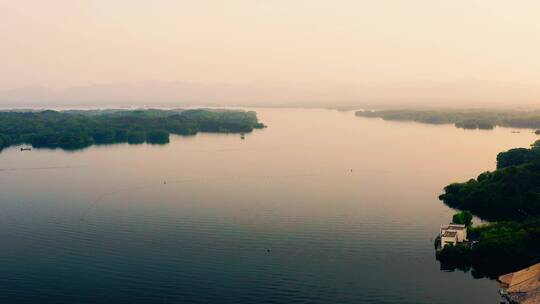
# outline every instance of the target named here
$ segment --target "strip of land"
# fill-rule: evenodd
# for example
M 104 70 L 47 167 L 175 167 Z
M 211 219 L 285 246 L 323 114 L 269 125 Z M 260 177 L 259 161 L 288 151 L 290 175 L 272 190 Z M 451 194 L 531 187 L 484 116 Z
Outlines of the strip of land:
M 159 144 L 169 143 L 169 134 L 188 135 L 193 135 L 199 132 L 240 133 L 246 133 L 266 126 L 258 121 L 256 113 L 252 111 L 202 109 L 184 110 L 168 110 L 148 109 L 146 110 L 88 110 L 54 111 L 50 110 L 38 111 L 6 111 L 0 112 L 0 149 L 15 145 L 28 144 L 38 148 L 80 149 L 95 144 L 127 143 L 132 144 L 146 143 Z
M 475 227 L 469 225 L 467 233 L 469 240 L 475 240 L 454 245 L 445 245 L 437 256 L 443 267 L 448 268 L 473 269 L 473 275 L 496 277 L 502 274 L 519 270 L 534 264 L 540 262 L 540 140 L 532 145 L 530 149 L 512 149 L 508 151 L 499 153 L 497 157 L 497 170 L 480 174 L 477 178 L 461 183 L 452 183 L 444 188 L 444 193 L 439 197 L 447 206 L 460 210 L 469 211 L 480 218 L 491 221 L 491 223 Z
M 432 124 L 454 124 L 457 128 L 472 129 L 494 129 L 496 126 L 518 128 L 540 129 L 540 111 L 521 111 L 513 110 L 505 111 L 455 110 L 417 110 L 403 109 L 401 110 L 392 110 L 360 111 L 355 112 L 357 116 L 373 118 L 380 118 L 391 121 L 411 121 Z

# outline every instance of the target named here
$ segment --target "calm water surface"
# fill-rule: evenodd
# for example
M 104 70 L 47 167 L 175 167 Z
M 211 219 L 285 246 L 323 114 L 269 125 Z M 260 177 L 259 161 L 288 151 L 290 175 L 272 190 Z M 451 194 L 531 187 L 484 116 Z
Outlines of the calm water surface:
M 441 223 L 448 222 L 453 212 L 436 199 L 443 186 L 450 182 L 465 180 L 495 166 L 497 152 L 513 147 L 526 147 L 536 139 L 530 132 L 512 133 L 507 128 L 488 131 L 464 131 L 449 125 L 440 126 L 393 122 L 355 117 L 353 113 L 326 110 L 278 109 L 257 109 L 260 119 L 270 127 L 250 133 L 242 141 L 238 135 L 202 134 L 191 137 L 172 137 L 170 144 L 162 146 L 124 144 L 92 147 L 81 151 L 39 150 L 24 153 L 13 147 L 0 153 L 0 270 L 0 303 L 413 303 L 498 303 L 497 283 L 486 279 L 474 280 L 469 272 L 443 272 L 434 257 L 433 238 Z

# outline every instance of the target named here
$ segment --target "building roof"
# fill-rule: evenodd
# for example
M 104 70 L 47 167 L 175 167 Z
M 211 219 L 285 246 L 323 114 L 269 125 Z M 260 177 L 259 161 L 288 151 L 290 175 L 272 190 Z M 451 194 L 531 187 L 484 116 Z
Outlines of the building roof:
M 501 283 L 501 287 L 511 289 L 529 281 L 540 281 L 540 263 L 538 263 L 529 267 L 516 272 L 503 275 L 498 278 Z
M 441 236 L 444 237 L 454 237 L 458 234 L 457 233 L 456 231 L 445 231 L 443 235 Z
M 448 229 L 459 230 L 463 230 L 465 229 L 465 225 L 461 226 L 463 225 L 450 224 L 449 226 L 448 224 Z
M 458 230 L 462 230 L 466 229 L 466 225 L 460 224 L 449 223 L 448 225 L 441 225 L 441 229 L 449 229 Z
M 524 304 L 540 303 L 540 263 L 539 263 L 516 272 L 503 275 L 499 277 L 501 288 L 506 289 L 511 299 Z

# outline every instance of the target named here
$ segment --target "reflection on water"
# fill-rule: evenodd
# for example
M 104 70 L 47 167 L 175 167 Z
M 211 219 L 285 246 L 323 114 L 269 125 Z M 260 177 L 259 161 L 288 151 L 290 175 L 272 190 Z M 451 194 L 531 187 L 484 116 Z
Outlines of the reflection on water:
M 496 153 L 512 147 L 527 146 L 536 138 L 530 132 L 512 133 L 507 128 L 488 131 L 466 131 L 452 127 L 393 122 L 355 117 L 352 112 L 290 109 L 257 109 L 260 119 L 270 127 L 250 133 L 243 141 L 238 134 L 201 134 L 191 137 L 172 137 L 171 143 L 163 146 L 137 145 L 94 146 L 81 151 L 37 150 L 22 153 L 15 147 L 0 153 L 0 268 L 1 302 L 102 303 L 401 303 L 497 303 L 497 283 L 484 279 L 475 281 L 469 273 L 441 271 L 433 251 L 433 238 L 440 224 L 450 220 L 452 212 L 436 199 L 443 186 L 453 181 L 461 181 L 494 167 Z

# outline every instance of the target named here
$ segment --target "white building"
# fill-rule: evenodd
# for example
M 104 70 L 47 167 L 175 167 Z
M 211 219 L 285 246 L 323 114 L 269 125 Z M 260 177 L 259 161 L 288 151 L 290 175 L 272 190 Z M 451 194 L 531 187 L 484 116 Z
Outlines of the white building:
M 440 229 L 441 247 L 442 249 L 447 244 L 455 245 L 459 243 L 463 242 L 467 240 L 467 229 L 465 225 L 451 223 L 447 225 L 442 225 Z

